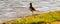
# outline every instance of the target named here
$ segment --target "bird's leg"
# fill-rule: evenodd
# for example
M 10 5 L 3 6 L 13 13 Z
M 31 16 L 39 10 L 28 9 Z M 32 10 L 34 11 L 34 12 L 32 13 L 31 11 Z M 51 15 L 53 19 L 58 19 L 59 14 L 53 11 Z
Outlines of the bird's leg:
M 32 16 L 34 16 L 34 11 L 32 11 Z
M 33 10 L 32 12 L 32 17 L 33 15 Z
M 34 16 L 35 18 L 34 11 L 32 11 L 32 12 L 32 16 Z

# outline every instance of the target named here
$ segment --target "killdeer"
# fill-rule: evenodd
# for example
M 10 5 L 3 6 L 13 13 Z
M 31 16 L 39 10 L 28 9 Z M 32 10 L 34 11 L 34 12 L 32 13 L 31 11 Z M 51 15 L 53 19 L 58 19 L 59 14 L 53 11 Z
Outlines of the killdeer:
M 29 8 L 32 13 L 33 16 L 33 12 L 37 10 L 32 6 L 32 3 L 30 3 L 30 7 Z

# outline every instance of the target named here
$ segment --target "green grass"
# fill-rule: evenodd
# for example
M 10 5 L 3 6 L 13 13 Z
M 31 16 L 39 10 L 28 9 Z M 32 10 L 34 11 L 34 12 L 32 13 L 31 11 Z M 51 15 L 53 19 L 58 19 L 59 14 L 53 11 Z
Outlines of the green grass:
M 54 12 L 44 13 L 32 16 L 33 15 L 28 15 L 28 17 L 24 18 L 19 18 L 15 20 L 13 20 L 14 24 L 40 24 L 44 23 L 44 24 L 48 22 L 59 21 L 60 21 L 60 11 L 56 11 Z M 9 22 L 10 22 L 10 21 L 9 20 Z M 11 22 L 11 24 L 12 24 L 12 23 Z

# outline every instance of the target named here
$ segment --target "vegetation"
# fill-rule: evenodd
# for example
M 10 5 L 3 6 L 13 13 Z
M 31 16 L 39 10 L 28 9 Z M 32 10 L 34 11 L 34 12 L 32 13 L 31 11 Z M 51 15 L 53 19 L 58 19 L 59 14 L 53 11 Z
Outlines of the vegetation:
M 19 18 L 15 20 L 4 22 L 7 24 L 7 23 L 14 24 L 45 24 L 50 22 L 59 21 L 60 21 L 60 11 L 56 11 L 54 12 L 44 13 L 35 15 L 31 16 L 33 15 L 28 15 L 28 17 L 24 18 Z

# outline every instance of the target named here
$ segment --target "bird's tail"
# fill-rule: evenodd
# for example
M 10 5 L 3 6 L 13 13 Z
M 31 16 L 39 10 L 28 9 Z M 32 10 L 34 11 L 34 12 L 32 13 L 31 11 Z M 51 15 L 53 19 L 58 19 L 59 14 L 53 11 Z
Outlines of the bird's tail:
M 40 14 L 40 12 L 41 11 L 38 10 L 34 11 L 34 14 Z

